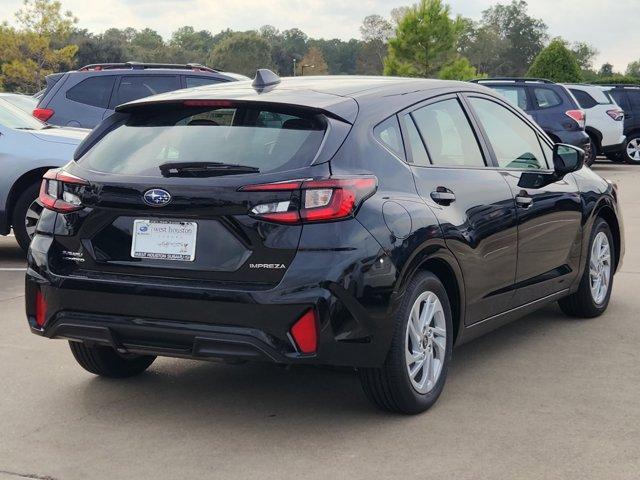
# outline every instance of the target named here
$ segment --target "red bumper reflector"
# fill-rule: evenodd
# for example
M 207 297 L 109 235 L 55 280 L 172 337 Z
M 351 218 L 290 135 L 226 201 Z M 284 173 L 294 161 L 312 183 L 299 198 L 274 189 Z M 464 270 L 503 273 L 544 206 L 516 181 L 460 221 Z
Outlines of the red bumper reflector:
M 309 310 L 291 327 L 290 332 L 293 339 L 294 340 L 299 351 L 306 354 L 315 353 L 317 349 L 317 324 L 315 310 Z
M 46 322 L 46 317 L 47 305 L 44 296 L 40 290 L 37 289 L 35 299 L 35 320 L 38 327 L 43 327 Z

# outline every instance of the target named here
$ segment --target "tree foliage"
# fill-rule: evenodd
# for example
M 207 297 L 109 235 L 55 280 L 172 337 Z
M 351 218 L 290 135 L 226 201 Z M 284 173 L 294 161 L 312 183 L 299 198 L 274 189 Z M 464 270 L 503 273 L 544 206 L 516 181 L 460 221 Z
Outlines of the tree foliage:
M 222 40 L 213 50 L 211 54 L 210 62 L 218 68 L 228 71 L 239 73 L 249 76 L 253 76 L 258 68 L 273 68 L 271 62 L 271 49 L 267 41 L 255 32 L 243 32 L 241 33 L 235 33 Z
M 62 12 L 60 2 L 51 0 L 24 0 L 23 7 L 15 15 L 18 28 L 10 27 L 6 23 L 0 26 L 0 81 L 6 89 L 23 92 L 34 92 L 43 88 L 45 76 L 66 67 L 70 67 L 78 47 L 67 42 L 74 25 L 77 21 L 70 12 Z
M 459 80 L 466 81 L 480 77 L 479 76 L 477 70 L 469 61 L 466 57 L 460 57 L 452 62 L 452 63 L 443 67 L 438 74 L 439 79 L 454 80 Z
M 463 25 L 460 18 L 452 19 L 450 9 L 448 5 L 443 4 L 441 0 L 421 0 L 419 4 L 408 10 L 404 17 L 399 21 L 395 38 L 389 39 L 389 52 L 384 64 L 384 74 L 389 75 L 394 75 L 420 77 L 433 77 L 445 66 L 455 60 L 456 52 L 456 47 Z
M 582 78 L 580 67 L 573 53 L 567 48 L 562 40 L 558 39 L 554 39 L 546 48 L 542 50 L 534 60 L 528 72 L 529 76 L 548 79 L 560 83 L 565 83 L 580 82 Z
M 311 47 L 298 64 L 298 70 L 297 75 L 326 75 L 329 73 L 328 66 L 321 51 L 316 47 Z
M 626 69 L 625 75 L 636 78 L 640 78 L 640 60 L 636 60 L 629 63 Z

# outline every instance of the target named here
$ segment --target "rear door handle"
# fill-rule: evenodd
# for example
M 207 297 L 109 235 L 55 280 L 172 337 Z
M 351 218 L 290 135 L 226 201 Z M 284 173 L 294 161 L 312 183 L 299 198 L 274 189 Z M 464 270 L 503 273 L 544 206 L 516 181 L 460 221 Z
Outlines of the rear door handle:
M 516 204 L 520 207 L 525 208 L 529 208 L 533 203 L 533 198 L 531 197 L 527 194 L 523 192 L 515 197 L 516 201 Z
M 445 205 L 449 205 L 450 203 L 454 202 L 456 198 L 453 192 L 443 187 L 438 187 L 436 190 L 431 192 L 430 195 L 433 201 L 439 204 Z

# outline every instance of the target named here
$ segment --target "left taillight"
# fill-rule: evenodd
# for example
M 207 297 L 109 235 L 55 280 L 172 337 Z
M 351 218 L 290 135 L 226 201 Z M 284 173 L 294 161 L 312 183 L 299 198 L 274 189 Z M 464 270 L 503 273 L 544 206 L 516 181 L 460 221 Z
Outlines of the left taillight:
M 240 188 L 240 191 L 253 192 L 269 192 L 300 191 L 299 202 L 280 201 L 258 204 L 251 209 L 251 215 L 271 222 L 291 224 L 332 221 L 344 219 L 353 216 L 362 203 L 377 191 L 377 177 L 370 175 L 349 177 L 334 177 L 323 179 L 295 180 L 264 184 L 248 185 Z M 299 208 L 296 203 L 300 204 Z
M 583 129 L 585 128 L 586 116 L 585 112 L 582 110 L 575 109 L 577 110 L 569 110 L 564 113 L 571 118 L 578 124 L 579 128 Z
M 83 207 L 80 195 L 80 189 L 89 185 L 87 181 L 81 178 L 65 172 L 62 168 L 49 170 L 44 174 L 39 196 L 39 200 L 45 208 L 61 213 L 68 213 L 82 209 Z

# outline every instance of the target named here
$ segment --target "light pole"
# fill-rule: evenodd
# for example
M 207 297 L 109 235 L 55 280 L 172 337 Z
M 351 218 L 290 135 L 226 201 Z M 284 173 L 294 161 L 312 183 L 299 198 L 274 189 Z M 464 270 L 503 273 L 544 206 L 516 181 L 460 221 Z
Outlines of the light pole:
M 297 62 L 296 58 L 293 58 L 293 75 L 295 78 L 296 74 L 296 60 Z
M 304 76 L 304 69 L 307 68 L 315 68 L 315 65 L 311 65 L 305 64 L 306 65 L 301 65 L 301 76 Z

